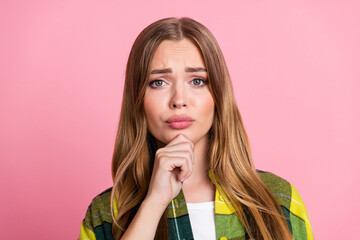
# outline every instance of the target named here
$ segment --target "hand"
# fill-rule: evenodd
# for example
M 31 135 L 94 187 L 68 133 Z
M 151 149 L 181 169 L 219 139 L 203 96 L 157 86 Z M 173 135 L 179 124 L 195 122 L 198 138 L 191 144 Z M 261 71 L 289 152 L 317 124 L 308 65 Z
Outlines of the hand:
M 194 159 L 194 145 L 184 134 L 179 134 L 166 145 L 165 147 L 158 149 L 155 155 L 153 172 L 151 178 L 148 192 L 146 198 L 154 203 L 160 204 L 164 208 L 166 208 L 170 201 L 177 196 L 181 189 L 183 182 L 191 176 Z

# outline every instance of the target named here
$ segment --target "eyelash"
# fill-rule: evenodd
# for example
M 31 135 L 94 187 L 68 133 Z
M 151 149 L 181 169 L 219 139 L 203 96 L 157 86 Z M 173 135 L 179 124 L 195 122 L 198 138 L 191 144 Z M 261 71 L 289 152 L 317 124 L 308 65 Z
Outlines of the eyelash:
M 200 87 L 207 84 L 208 82 L 208 81 L 202 78 L 198 77 L 195 78 L 190 81 L 192 82 L 196 80 L 199 80 L 203 82 L 201 83 L 203 84 L 199 85 L 192 84 L 196 87 Z M 161 79 L 156 79 L 152 81 L 149 84 L 149 86 L 155 88 L 159 88 L 163 86 L 162 84 L 161 86 L 157 86 L 156 87 L 155 82 L 160 81 L 162 81 L 164 83 L 165 81 Z

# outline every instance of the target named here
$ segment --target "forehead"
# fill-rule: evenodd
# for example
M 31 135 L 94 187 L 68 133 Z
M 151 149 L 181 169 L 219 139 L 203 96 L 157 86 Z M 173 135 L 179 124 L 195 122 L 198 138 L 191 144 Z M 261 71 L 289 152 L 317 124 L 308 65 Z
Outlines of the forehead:
M 185 38 L 179 41 L 167 40 L 162 41 L 159 46 L 155 52 L 154 57 L 152 61 L 152 65 L 151 69 L 158 68 L 169 68 L 176 67 L 180 65 L 184 65 L 186 67 L 201 67 L 205 68 L 205 66 L 201 52 L 198 48 L 191 40 Z

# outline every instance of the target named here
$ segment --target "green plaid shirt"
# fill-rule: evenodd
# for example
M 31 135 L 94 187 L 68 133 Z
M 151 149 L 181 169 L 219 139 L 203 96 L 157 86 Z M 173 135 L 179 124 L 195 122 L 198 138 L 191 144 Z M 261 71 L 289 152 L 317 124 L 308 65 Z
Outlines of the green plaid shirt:
M 287 181 L 271 173 L 267 172 L 259 171 L 259 174 L 262 180 L 272 192 L 278 201 L 282 209 L 284 215 L 288 218 L 287 222 L 290 230 L 296 240 L 312 240 L 313 236 L 311 227 L 305 206 L 303 201 L 297 190 Z M 79 240 L 84 240 L 88 239 L 95 240 L 107 240 L 114 239 L 111 231 L 113 220 L 111 215 L 110 202 L 111 188 L 105 191 L 94 198 L 88 209 L 84 220 L 82 221 Z M 235 214 L 233 209 L 227 205 L 217 189 L 215 197 L 215 217 L 216 239 L 221 240 L 243 240 L 247 239 L 247 235 L 243 226 Z M 169 235 L 171 240 L 189 240 L 194 239 L 187 208 L 185 198 L 181 190 L 177 197 L 171 201 L 166 210 L 168 219 Z M 115 205 L 114 214 L 117 215 L 117 209 Z

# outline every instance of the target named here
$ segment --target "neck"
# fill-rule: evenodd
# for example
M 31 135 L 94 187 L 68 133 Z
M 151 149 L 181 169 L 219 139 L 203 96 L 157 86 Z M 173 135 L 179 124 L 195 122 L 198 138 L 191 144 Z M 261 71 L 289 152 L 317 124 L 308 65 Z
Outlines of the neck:
M 200 181 L 203 181 L 208 179 L 209 162 L 208 155 L 208 141 L 207 136 L 204 136 L 204 137 L 194 145 L 194 159 L 193 170 L 191 176 L 188 178 L 187 183 L 196 183 Z
M 208 176 L 209 165 L 208 152 L 208 139 L 206 135 L 205 137 L 198 142 L 194 146 L 194 159 L 193 170 L 190 177 L 183 184 L 182 189 L 185 196 L 187 202 L 193 203 L 213 201 L 215 196 L 215 189 L 212 184 Z

